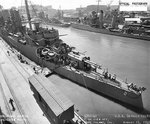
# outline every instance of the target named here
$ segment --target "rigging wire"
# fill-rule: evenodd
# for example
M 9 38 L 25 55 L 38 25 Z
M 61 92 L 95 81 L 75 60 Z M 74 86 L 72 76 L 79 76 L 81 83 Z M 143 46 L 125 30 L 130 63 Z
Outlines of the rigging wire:
M 21 11 L 21 15 L 23 12 L 22 13 L 23 10 L 23 5 L 22 7 L 23 1 L 24 0 L 21 0 L 21 9 L 20 7 Z
M 29 1 L 33 11 L 36 17 L 37 17 L 36 9 L 34 7 L 31 1 Z

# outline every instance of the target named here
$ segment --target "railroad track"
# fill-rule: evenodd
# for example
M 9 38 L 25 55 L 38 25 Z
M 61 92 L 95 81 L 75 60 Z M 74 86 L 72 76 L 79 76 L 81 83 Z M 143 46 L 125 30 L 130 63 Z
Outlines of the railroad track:
M 8 102 L 6 97 L 2 86 L 0 82 L 0 90 L 2 94 L 5 105 L 7 109 L 8 115 L 11 116 L 12 114 L 11 109 Z M 7 120 L 7 118 L 10 118 L 6 116 L 3 118 L 6 122 Z M 1 64 L 3 63 L 0 63 L 0 70 L 1 68 Z M 12 118 L 12 120 L 13 124 L 15 124 L 13 120 Z
M 0 63 L 0 69 L 6 83 L 6 85 L 8 88 L 10 92 L 15 104 L 18 111 L 22 120 L 23 120 L 24 124 L 30 124 L 29 120 L 27 119 L 29 118 L 25 118 L 25 114 L 21 107 L 21 104 L 20 106 L 19 102 L 16 97 L 14 92 L 10 86 L 9 85 L 9 81 L 5 73 L 4 72 L 2 67 Z M 12 115 L 11 108 L 10 110 L 9 104 L 7 100 L 6 96 L 3 89 L 2 85 L 0 83 L 0 87 L 4 100 L 6 107 L 7 105 L 8 112 L 11 116 Z M 2 47 L 1 48 L 1 49 L 4 53 L 6 56 L 6 54 Z M 22 73 L 20 72 L 19 72 L 20 74 Z M 12 62 L 10 59 L 9 60 Z M 18 70 L 17 67 L 16 69 Z M 22 76 L 25 78 L 23 75 Z M 15 118 L 14 119 L 15 121 Z

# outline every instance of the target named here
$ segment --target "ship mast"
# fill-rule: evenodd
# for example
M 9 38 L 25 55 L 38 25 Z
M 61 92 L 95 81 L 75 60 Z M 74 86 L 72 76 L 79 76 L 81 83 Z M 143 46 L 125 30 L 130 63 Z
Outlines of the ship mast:
M 31 17 L 30 16 L 28 4 L 27 0 L 25 0 L 26 11 L 28 20 L 29 22 L 29 26 L 32 31 L 31 21 Z
M 98 3 L 97 8 L 97 14 L 99 11 L 99 2 L 101 2 L 101 0 L 97 0 Z

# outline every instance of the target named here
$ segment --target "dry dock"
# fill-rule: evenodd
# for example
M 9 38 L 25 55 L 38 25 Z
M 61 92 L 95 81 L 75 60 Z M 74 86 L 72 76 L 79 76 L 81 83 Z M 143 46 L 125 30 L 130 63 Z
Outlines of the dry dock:
M 6 120 L 12 123 L 19 124 L 49 124 L 49 122 L 45 116 L 43 116 L 43 112 L 42 111 L 34 99 L 32 91 L 30 89 L 28 81 L 27 82 L 28 77 L 32 75 L 33 74 L 33 70 L 31 68 L 27 67 L 27 65 L 19 62 L 16 55 L 5 46 L 3 41 L 4 40 L 0 39 L 0 105 L 1 113 L 4 114 L 0 116 L 2 121 L 2 116 L 4 121 L 5 120 Z M 8 100 L 11 98 L 12 98 L 14 102 L 15 111 L 12 110 L 12 107 Z M 9 51 L 9 53 L 6 52 Z

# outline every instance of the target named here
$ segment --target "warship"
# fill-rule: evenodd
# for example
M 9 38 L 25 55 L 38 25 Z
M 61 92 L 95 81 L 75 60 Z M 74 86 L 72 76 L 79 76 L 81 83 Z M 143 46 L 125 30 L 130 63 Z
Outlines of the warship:
M 65 28 L 70 27 L 71 24 L 69 23 L 47 23 L 47 25 L 60 27 L 65 27 L 63 28 L 67 27 Z
M 104 18 L 103 14 L 103 10 L 101 10 L 99 16 L 97 12 L 93 11 L 91 13 L 90 17 L 85 17 L 81 19 L 78 20 L 78 21 L 71 24 L 71 27 L 74 28 L 81 30 L 89 31 L 92 32 L 105 34 L 117 36 L 131 38 L 145 40 L 149 41 L 150 39 L 150 18 L 148 17 L 141 18 L 141 23 L 135 23 L 134 20 L 131 24 L 131 22 L 125 22 L 122 14 L 119 15 L 117 10 L 116 12 L 116 10 L 112 12 L 112 22 L 109 18 L 109 21 L 105 19 Z M 119 27 L 119 23 L 122 28 L 117 28 Z M 133 17 L 132 19 L 134 19 Z
M 51 29 L 45 29 L 40 27 L 38 22 L 32 22 L 32 25 L 30 19 L 31 20 L 28 8 L 27 0 L 25 0 L 30 29 L 21 26 L 21 20 L 19 16 L 19 12 L 15 10 L 10 10 L 11 16 L 5 24 L 1 26 L 0 32 L 0 36 L 5 40 L 10 47 L 14 48 L 22 54 L 42 67 L 46 67 L 57 74 L 71 80 L 76 83 L 89 89 L 97 93 L 103 94 L 120 102 L 139 109 L 143 109 L 142 92 L 147 88 L 135 86 L 137 85 L 126 81 L 120 81 L 116 75 L 111 75 L 108 71 L 104 69 L 98 64 L 90 60 L 90 57 L 85 56 L 83 53 L 76 51 L 75 48 L 68 45 L 59 38 L 59 31 L 53 28 Z M 32 26 L 34 23 L 34 30 Z
M 70 27 L 71 24 L 69 23 L 63 22 L 57 19 L 53 18 L 48 21 L 47 22 L 48 25 L 60 27 Z

